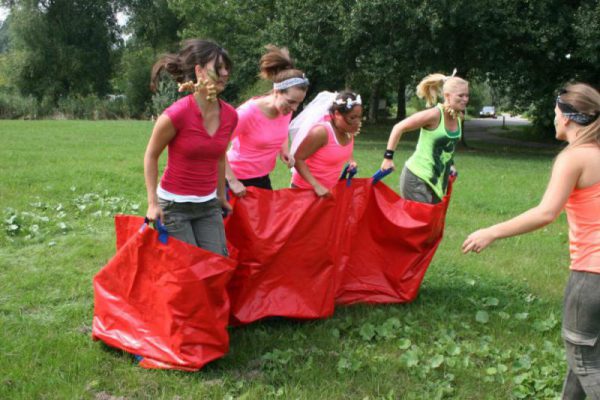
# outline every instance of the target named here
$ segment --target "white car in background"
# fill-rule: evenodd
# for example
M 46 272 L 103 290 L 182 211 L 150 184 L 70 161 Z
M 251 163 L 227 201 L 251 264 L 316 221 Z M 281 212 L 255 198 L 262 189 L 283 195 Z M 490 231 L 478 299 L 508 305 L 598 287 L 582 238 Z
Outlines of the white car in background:
M 497 118 L 496 111 L 494 106 L 484 106 L 480 112 L 479 113 L 480 118 Z

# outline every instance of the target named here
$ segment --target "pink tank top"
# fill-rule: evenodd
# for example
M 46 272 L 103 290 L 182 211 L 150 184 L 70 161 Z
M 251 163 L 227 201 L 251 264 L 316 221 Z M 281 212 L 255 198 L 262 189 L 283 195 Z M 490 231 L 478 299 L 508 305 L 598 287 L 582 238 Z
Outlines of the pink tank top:
M 288 129 L 292 114 L 280 115 L 272 119 L 265 116 L 253 98 L 237 108 L 238 118 L 238 123 L 232 136 L 231 147 L 227 154 L 228 160 L 232 170 L 238 179 L 247 179 L 261 177 L 269 174 L 275 167 L 277 156 L 288 137 Z
M 565 207 L 569 225 L 569 230 L 571 266 L 572 270 L 596 273 L 600 274 L 600 181 L 596 184 L 586 188 L 573 190 L 569 197 Z
M 344 146 L 339 144 L 330 122 L 321 122 L 317 124 L 325 127 L 328 133 L 328 140 L 326 144 L 305 160 L 305 162 L 314 178 L 322 185 L 329 189 L 335 186 L 346 162 L 351 159 L 353 152 L 354 139 L 348 144 Z M 299 173 L 294 169 L 292 175 L 292 184 L 300 188 L 312 189 L 312 185 L 305 181 Z

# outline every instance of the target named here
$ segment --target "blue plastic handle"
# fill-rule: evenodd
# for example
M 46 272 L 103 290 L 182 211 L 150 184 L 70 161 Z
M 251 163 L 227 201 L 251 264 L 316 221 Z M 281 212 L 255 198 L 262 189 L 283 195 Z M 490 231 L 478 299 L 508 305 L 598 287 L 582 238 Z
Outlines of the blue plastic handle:
M 339 180 L 346 179 L 348 174 L 349 164 L 346 164 L 339 178 Z
M 153 224 L 156 230 L 158 231 L 159 235 L 159 241 L 164 244 L 167 244 L 168 238 L 168 233 L 167 228 L 161 223 L 160 219 L 156 219 Z M 150 221 L 146 216 L 144 224 L 146 225 L 150 223 Z
M 374 184 L 378 182 L 382 179 L 387 176 L 393 172 L 393 171 L 391 168 L 387 170 L 379 170 L 373 175 L 372 179 L 372 183 Z
M 343 179 L 347 179 L 346 184 L 346 186 L 350 186 L 351 182 L 351 180 L 357 173 L 357 167 L 350 168 L 350 164 L 346 164 L 339 179 L 341 180 Z
M 158 218 L 156 221 L 156 228 L 159 233 L 159 241 L 164 244 L 167 244 L 168 236 L 168 232 L 166 228 Z

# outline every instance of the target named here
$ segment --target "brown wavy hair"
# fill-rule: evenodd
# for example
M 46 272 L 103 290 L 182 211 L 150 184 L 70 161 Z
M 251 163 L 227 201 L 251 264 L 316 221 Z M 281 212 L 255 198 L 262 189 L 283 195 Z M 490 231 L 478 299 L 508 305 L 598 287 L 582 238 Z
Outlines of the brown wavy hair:
M 226 50 L 224 49 L 214 41 L 201 39 L 190 39 L 183 42 L 183 46 L 179 53 L 162 55 L 152 68 L 150 89 L 155 93 L 161 72 L 165 71 L 171 75 L 176 82 L 181 83 L 192 81 L 196 83 L 195 65 L 203 67 L 213 60 L 216 60 L 215 65 L 215 71 L 218 76 L 218 72 L 223 65 L 229 71 L 231 71 L 233 64 Z
M 274 83 L 278 83 L 292 78 L 304 76 L 304 72 L 296 68 L 287 48 L 280 48 L 274 45 L 270 44 L 265 46 L 267 51 L 261 58 L 259 64 L 260 68 L 260 72 L 259 76 L 264 79 L 272 81 Z M 308 84 L 294 85 L 304 91 L 308 90 Z M 285 89 L 281 92 L 284 92 L 288 89 Z

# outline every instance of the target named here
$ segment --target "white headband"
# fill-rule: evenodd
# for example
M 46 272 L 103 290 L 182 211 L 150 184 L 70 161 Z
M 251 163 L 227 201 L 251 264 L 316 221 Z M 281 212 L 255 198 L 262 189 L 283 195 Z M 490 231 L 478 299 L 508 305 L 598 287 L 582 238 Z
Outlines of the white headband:
M 295 77 L 287 79 L 281 82 L 275 83 L 273 85 L 273 89 L 279 91 L 287 89 L 294 86 L 303 85 L 307 85 L 309 84 L 309 80 L 304 75 L 301 77 Z
M 356 95 L 356 100 L 353 100 L 350 98 L 345 99 L 347 100 L 337 99 L 333 102 L 338 105 L 345 105 L 347 109 L 351 109 L 354 105 L 362 105 L 362 100 L 360 95 Z

